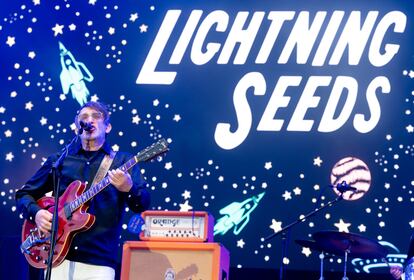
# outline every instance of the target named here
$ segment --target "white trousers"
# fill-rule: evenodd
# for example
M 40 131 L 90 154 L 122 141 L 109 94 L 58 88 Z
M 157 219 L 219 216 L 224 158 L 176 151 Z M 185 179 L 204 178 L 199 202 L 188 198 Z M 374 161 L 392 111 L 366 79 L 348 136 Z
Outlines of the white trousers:
M 66 260 L 64 260 L 58 267 L 52 268 L 51 275 L 51 280 L 114 280 L 115 276 L 115 270 L 111 267 L 95 265 L 88 264 Z

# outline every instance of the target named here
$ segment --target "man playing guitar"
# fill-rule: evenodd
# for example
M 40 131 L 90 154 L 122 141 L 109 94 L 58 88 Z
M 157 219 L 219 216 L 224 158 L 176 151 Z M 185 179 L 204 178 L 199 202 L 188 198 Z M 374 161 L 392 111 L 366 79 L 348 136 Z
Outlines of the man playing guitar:
M 109 114 L 106 106 L 98 102 L 89 102 L 81 107 L 75 118 L 77 132 L 84 130 L 80 135 L 80 140 L 71 145 L 61 167 L 59 198 L 66 191 L 73 181 L 90 182 L 86 186 L 86 190 L 90 186 L 105 156 L 112 156 L 112 161 L 107 176 L 109 180 L 106 188 L 99 191 L 88 203 L 87 213 L 95 217 L 86 230 L 77 231 L 69 241 L 63 245 L 68 246 L 67 253 L 61 263 L 53 268 L 51 276 L 52 279 L 115 279 L 115 269 L 119 263 L 118 256 L 122 218 L 126 205 L 134 212 L 141 212 L 149 208 L 150 196 L 147 190 L 138 165 L 134 165 L 128 170 L 124 168 L 117 168 L 129 161 L 133 155 L 122 152 L 114 153 L 106 138 L 112 127 L 109 121 Z M 51 170 L 53 164 L 61 154 L 57 153 L 50 156 L 42 166 L 15 195 L 18 209 L 29 222 L 35 222 L 36 230 L 47 236 L 51 233 L 52 215 L 51 211 L 39 207 L 38 200 L 53 189 Z

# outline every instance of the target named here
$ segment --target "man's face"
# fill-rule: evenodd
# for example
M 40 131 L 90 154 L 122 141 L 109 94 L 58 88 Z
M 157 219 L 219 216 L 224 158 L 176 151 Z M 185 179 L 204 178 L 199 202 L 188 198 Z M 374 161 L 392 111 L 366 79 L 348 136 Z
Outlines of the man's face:
M 104 121 L 104 117 L 102 113 L 92 108 L 86 107 L 79 112 L 78 117 L 78 122 L 82 121 L 85 123 L 89 123 L 92 125 L 92 129 L 89 131 L 85 131 L 80 135 L 81 139 L 86 140 L 104 140 L 106 133 L 109 133 L 111 129 L 111 124 L 106 125 Z

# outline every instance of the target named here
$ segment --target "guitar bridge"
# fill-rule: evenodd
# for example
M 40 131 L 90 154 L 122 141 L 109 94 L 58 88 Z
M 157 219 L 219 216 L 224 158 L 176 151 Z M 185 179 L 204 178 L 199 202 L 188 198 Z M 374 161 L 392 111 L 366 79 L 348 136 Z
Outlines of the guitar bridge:
M 46 237 L 36 228 L 35 227 L 27 237 L 24 242 L 20 245 L 20 249 L 23 254 L 33 255 L 32 254 L 32 252 L 30 250 L 30 248 L 39 244 L 43 244 L 44 243 L 50 239 L 50 236 Z

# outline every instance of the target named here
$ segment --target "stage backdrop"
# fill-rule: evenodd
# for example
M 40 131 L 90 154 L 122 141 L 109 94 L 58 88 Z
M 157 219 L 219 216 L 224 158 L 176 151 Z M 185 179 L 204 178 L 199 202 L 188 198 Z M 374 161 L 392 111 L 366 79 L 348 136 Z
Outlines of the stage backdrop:
M 230 250 L 232 267 L 278 268 L 282 253 L 281 236 L 263 240 L 300 217 L 336 198 L 336 190 L 329 187 L 345 181 L 358 190 L 345 193 L 345 199 L 288 230 L 286 263 L 288 269 L 318 270 L 318 252 L 295 245 L 294 239 L 310 239 L 313 233 L 323 230 L 352 232 L 382 243 L 389 249 L 389 263 L 402 263 L 413 227 L 414 83 L 413 34 L 414 2 L 405 0 L 349 1 L 162 1 L 44 0 L 22 1 L 2 1 L 0 15 L 0 167 L 1 233 L 3 242 L 19 236 L 22 219 L 16 211 L 14 193 L 39 167 L 48 155 L 61 149 L 74 137 L 74 113 L 85 101 L 98 100 L 110 105 L 113 128 L 110 138 L 113 148 L 136 153 L 162 137 L 170 141 L 170 151 L 163 159 L 141 165 L 152 195 L 152 210 L 208 211 L 216 218 L 215 239 Z M 356 272 L 379 272 L 386 269 L 382 261 L 353 260 L 349 267 Z M 328 256 L 325 267 L 330 270 L 342 270 L 342 257 Z M 133 214 L 128 211 L 122 239 L 138 239 L 127 226 Z M 17 243 L 7 253 L 8 257 L 20 254 Z

